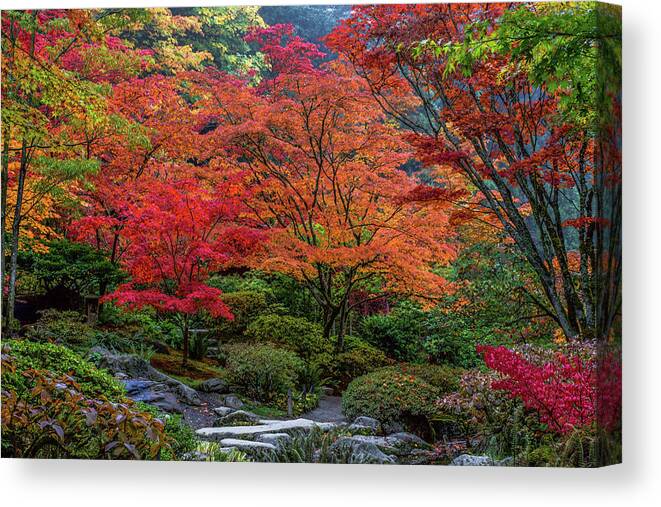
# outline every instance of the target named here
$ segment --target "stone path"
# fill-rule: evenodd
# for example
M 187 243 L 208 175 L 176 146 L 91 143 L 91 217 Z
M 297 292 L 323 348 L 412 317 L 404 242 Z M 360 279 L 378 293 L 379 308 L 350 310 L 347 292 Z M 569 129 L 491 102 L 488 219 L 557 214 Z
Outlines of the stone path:
M 211 439 L 218 440 L 235 437 L 244 437 L 253 438 L 256 436 L 267 433 L 277 433 L 285 431 L 294 431 L 298 430 L 305 431 L 317 427 L 325 431 L 335 426 L 331 423 L 322 423 L 303 418 L 291 420 L 260 420 L 257 425 L 239 426 L 211 427 L 197 429 L 197 433 L 199 436 Z
M 335 423 L 346 422 L 346 419 L 342 413 L 341 406 L 341 397 L 337 396 L 322 396 L 319 401 L 319 405 L 311 411 L 300 416 L 303 418 L 318 422 L 333 422 Z

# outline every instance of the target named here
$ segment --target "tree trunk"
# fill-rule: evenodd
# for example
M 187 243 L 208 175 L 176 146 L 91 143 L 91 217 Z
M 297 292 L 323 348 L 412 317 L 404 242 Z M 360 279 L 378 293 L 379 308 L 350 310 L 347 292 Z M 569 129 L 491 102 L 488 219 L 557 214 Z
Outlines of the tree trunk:
M 189 339 L 190 333 L 189 328 L 188 319 L 185 319 L 183 329 L 183 350 L 182 355 L 183 357 L 182 362 L 182 366 L 187 366 L 188 362 L 189 350 Z
M 349 314 L 348 302 L 345 300 L 341 303 L 339 314 L 336 320 L 337 325 L 336 346 L 336 350 L 338 354 L 344 351 L 344 339 L 346 331 Z
M 3 246 L 0 259 L 0 278 L 4 286 L 5 280 L 6 269 L 5 264 L 5 250 L 4 246 L 6 230 L 7 202 L 8 180 L 9 146 L 9 139 L 10 135 L 9 128 L 8 126 L 4 134 L 2 158 L 1 163 L 2 167 L 1 172 L 1 201 L 0 205 L 1 211 L 1 227 L 0 236 Z
M 24 186 L 28 163 L 27 159 L 26 144 L 24 140 L 21 152 L 21 162 L 19 170 L 17 187 L 16 202 L 12 227 L 10 268 L 9 291 L 7 305 L 6 321 L 8 333 L 15 332 L 14 316 L 16 289 L 17 263 L 18 258 L 19 238 L 21 218 L 22 205 Z

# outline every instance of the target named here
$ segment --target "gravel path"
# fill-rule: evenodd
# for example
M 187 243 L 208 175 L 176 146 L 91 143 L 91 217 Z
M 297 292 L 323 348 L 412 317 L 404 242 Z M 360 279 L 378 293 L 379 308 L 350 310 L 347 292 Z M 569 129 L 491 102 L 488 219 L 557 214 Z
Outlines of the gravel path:
M 213 426 L 214 421 L 217 419 L 217 415 L 213 412 L 213 408 L 217 407 L 222 405 L 222 397 L 217 394 L 198 391 L 196 392 L 202 400 L 203 404 L 195 407 L 184 405 L 184 412 L 183 416 L 185 421 L 194 429 Z
M 344 422 L 347 420 L 342 413 L 341 406 L 341 397 L 337 396 L 321 396 L 318 407 L 309 412 L 302 415 L 299 417 L 318 422 Z

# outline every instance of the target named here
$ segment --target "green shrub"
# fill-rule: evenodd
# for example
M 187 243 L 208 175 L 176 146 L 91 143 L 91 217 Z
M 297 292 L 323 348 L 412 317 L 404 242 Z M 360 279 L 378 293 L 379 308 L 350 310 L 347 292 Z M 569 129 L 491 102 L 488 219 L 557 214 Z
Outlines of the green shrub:
M 100 331 L 96 330 L 91 345 L 104 348 L 115 353 L 127 354 L 139 356 L 149 362 L 155 353 L 154 347 L 147 341 L 139 337 L 134 337 L 121 333 L 109 331 Z
M 101 287 L 106 287 L 120 282 L 125 276 L 116 265 L 109 261 L 103 253 L 84 243 L 73 242 L 66 239 L 59 239 L 48 242 L 48 252 L 33 255 L 32 270 L 35 276 L 43 285 L 46 291 L 54 295 L 67 295 L 78 299 L 77 303 L 82 303 L 84 295 L 98 294 Z
M 85 350 L 90 348 L 94 335 L 94 331 L 90 326 L 85 323 L 82 315 L 75 311 L 60 311 L 49 309 L 41 312 L 41 317 L 37 322 L 29 326 L 26 331 L 26 336 L 29 340 L 43 342 L 50 342 L 58 344 L 64 344 L 77 350 Z
M 3 375 L 3 389 L 10 389 L 20 393 L 33 387 L 21 372 L 30 369 L 50 371 L 54 376 L 70 375 L 79 385 L 83 395 L 93 398 L 100 398 L 104 397 L 111 401 L 124 401 L 124 389 L 110 374 L 103 370 L 97 369 L 94 365 L 66 347 L 48 343 L 24 341 L 10 341 L 6 343 L 5 347 L 11 355 L 15 364 L 16 372 Z
M 328 353 L 332 350 L 331 344 L 322 337 L 322 327 L 303 318 L 271 314 L 272 315 L 263 315 L 251 322 L 246 331 L 246 336 L 251 339 L 263 343 L 268 342 L 280 345 L 294 352 L 304 359 L 309 360 L 318 355 Z
M 220 339 L 224 341 L 233 341 L 242 338 L 249 324 L 257 317 L 269 311 L 269 306 L 267 302 L 267 295 L 266 291 L 260 290 L 240 290 L 242 291 L 224 293 L 222 297 L 223 301 L 229 306 L 234 316 L 234 320 L 219 319 L 216 325 L 216 330 Z
M 184 454 L 197 450 L 199 442 L 195 432 L 184 420 L 180 414 L 168 414 L 160 412 L 157 408 L 142 402 L 136 403 L 140 410 L 148 413 L 164 422 L 164 427 L 165 439 L 168 445 L 161 450 L 160 459 L 166 461 L 173 461 L 180 460 Z
M 422 359 L 423 352 L 422 345 L 425 331 L 424 326 L 426 314 L 419 306 L 407 301 L 399 303 L 389 314 L 376 314 L 364 318 L 360 325 L 360 335 L 367 341 L 385 352 L 388 356 L 400 361 L 416 361 Z
M 479 366 L 482 362 L 476 351 L 477 336 L 468 326 L 461 330 L 451 327 L 448 322 L 459 318 L 440 312 L 433 312 L 428 317 L 426 324 L 427 332 L 423 343 L 424 349 L 428 355 L 434 362 L 453 365 L 465 368 L 471 368 Z M 491 336 L 480 336 L 481 343 L 489 343 Z M 497 338 L 502 341 L 502 337 Z
M 439 390 L 439 394 L 444 395 L 452 392 L 458 389 L 463 370 L 443 365 L 421 364 L 400 364 L 396 366 L 403 374 L 411 374 L 423 380 Z
M 166 318 L 160 318 L 156 312 L 152 309 L 133 310 L 129 311 L 112 304 L 104 304 L 99 319 L 100 324 L 104 326 L 104 330 L 123 335 L 128 339 L 137 342 L 159 342 L 164 343 L 174 348 L 180 348 L 182 344 L 182 336 L 181 331 L 177 324 Z
M 286 394 L 289 388 L 294 390 L 297 386 L 299 374 L 303 366 L 302 360 L 293 352 L 268 345 L 236 345 L 227 347 L 227 378 L 229 383 L 234 386 L 243 394 L 253 399 L 267 403 L 274 401 L 278 394 Z
M 386 367 L 356 378 L 348 386 L 342 397 L 342 408 L 345 415 L 350 419 L 360 416 L 367 416 L 376 418 L 384 425 L 394 427 L 401 425 L 409 430 L 422 435 L 428 435 L 431 427 L 430 420 L 437 414 L 436 401 L 439 396 L 439 389 L 411 373 L 405 372 L 400 367 Z
M 351 336 L 345 336 L 345 350 L 334 357 L 329 356 L 330 364 L 325 366 L 330 370 L 331 376 L 336 388 L 342 390 L 355 378 L 375 370 L 390 363 L 384 352 L 357 337 Z

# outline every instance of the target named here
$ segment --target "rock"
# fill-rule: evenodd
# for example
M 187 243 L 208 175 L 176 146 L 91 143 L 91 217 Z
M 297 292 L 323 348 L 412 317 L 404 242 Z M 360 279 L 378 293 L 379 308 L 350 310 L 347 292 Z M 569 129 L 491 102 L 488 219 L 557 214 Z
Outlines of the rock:
M 205 453 L 198 451 L 191 451 L 193 452 L 188 452 L 184 454 L 180 457 L 180 461 L 206 461 L 209 459 L 209 455 Z
M 355 419 L 352 424 L 348 426 L 349 431 L 354 434 L 369 435 L 374 435 L 380 432 L 381 428 L 381 424 L 377 419 L 365 416 L 360 416 Z
M 94 347 L 89 351 L 89 355 L 94 355 L 96 364 L 101 368 L 105 368 L 115 375 L 121 373 L 130 378 L 137 379 L 150 379 L 150 369 L 154 369 L 147 361 L 137 356 L 126 354 L 115 354 L 102 347 Z
M 255 437 L 262 434 L 268 433 L 291 432 L 304 432 L 316 427 L 323 431 L 327 431 L 337 426 L 333 423 L 319 423 L 306 419 L 296 419 L 292 420 L 260 420 L 259 424 L 250 426 L 235 426 L 217 427 L 201 428 L 196 431 L 197 435 L 203 438 L 214 440 L 236 437 Z
M 225 394 L 229 392 L 229 387 L 226 381 L 222 379 L 218 378 L 212 378 L 202 382 L 199 386 L 199 390 L 203 392 Z
M 277 450 L 276 446 L 272 444 L 268 443 L 244 440 L 229 438 L 220 440 L 220 444 L 227 447 L 234 447 L 240 450 L 251 452 L 250 451 L 270 450 L 274 451 Z
M 257 423 L 260 417 L 253 413 L 241 410 L 237 410 L 219 418 L 216 422 L 216 426 L 230 426 L 235 425 L 238 423 Z
M 406 432 L 399 432 L 387 436 L 386 439 L 390 442 L 397 447 L 417 448 L 426 449 L 430 449 L 433 447 L 421 438 L 414 434 Z
M 513 457 L 507 457 L 502 460 L 496 462 L 494 466 L 514 466 L 514 461 Z
M 123 380 L 127 393 L 128 397 L 135 401 L 143 402 L 156 407 L 165 412 L 172 412 L 183 413 L 183 407 L 175 395 L 164 384 L 148 380 Z
M 218 416 L 223 417 L 235 411 L 236 410 L 229 407 L 221 406 L 213 409 L 213 410 Z
M 377 419 L 370 417 L 364 416 L 360 416 L 353 421 L 353 425 L 368 427 L 373 429 L 374 433 L 378 433 L 381 428 L 381 424 Z
M 244 404 L 236 395 L 232 394 L 228 394 L 228 395 L 224 397 L 224 405 L 231 408 L 236 409 L 241 409 L 244 405 Z
M 257 436 L 256 441 L 266 443 L 272 444 L 278 448 L 282 448 L 285 444 L 289 443 L 292 439 L 291 435 L 284 433 L 265 433 Z
M 394 456 L 385 454 L 379 447 L 370 441 L 361 439 L 357 437 L 341 437 L 332 444 L 329 449 L 330 453 L 340 458 L 346 457 L 349 463 L 367 463 L 390 464 L 396 463 L 396 459 Z
M 152 396 L 139 394 L 144 390 L 148 390 L 162 394 L 168 391 L 174 396 L 178 403 L 183 403 L 196 406 L 202 403 L 196 391 L 183 383 L 153 368 L 147 361 L 140 357 L 127 354 L 115 354 L 101 347 L 94 347 L 89 351 L 96 356 L 96 362 L 99 367 L 107 369 L 116 376 L 123 375 L 125 385 L 129 382 L 137 395 L 150 397 Z M 134 381 L 146 381 L 161 384 L 161 387 L 156 387 L 151 384 L 139 384 Z M 135 400 L 157 405 L 145 399 L 134 398 L 129 390 L 129 397 Z
M 382 424 L 382 428 L 384 433 L 389 434 L 391 434 L 405 431 L 405 428 L 401 423 L 397 422 L 387 422 Z
M 372 427 L 360 425 L 353 423 L 348 426 L 348 430 L 354 435 L 374 435 L 375 431 Z
M 196 391 L 190 387 L 156 370 L 153 371 L 157 374 L 152 376 L 152 378 L 160 379 L 160 381 L 167 385 L 175 394 L 187 404 L 195 406 L 201 405 L 202 401 Z
M 473 455 L 467 454 L 462 454 L 451 461 L 450 466 L 493 466 L 494 464 L 493 460 L 488 456 Z

